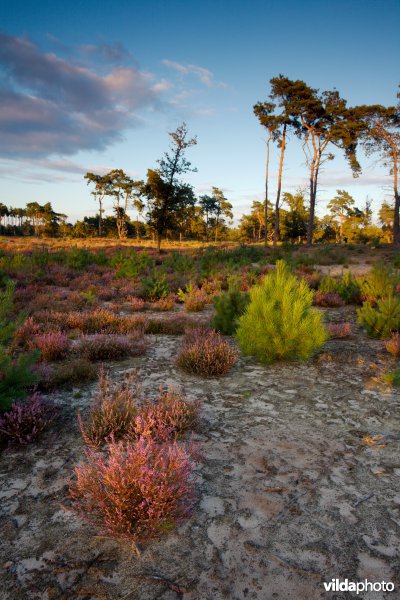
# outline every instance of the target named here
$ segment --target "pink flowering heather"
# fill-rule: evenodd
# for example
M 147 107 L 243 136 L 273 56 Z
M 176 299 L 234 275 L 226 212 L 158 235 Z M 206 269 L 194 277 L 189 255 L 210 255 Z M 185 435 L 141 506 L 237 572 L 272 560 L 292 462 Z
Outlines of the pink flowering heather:
M 143 339 L 139 340 L 132 338 L 119 335 L 101 334 L 96 334 L 82 337 L 78 342 L 74 351 L 79 355 L 91 361 L 108 360 L 117 360 L 122 359 L 128 356 L 135 356 L 143 354 L 146 351 L 147 345 Z
M 18 328 L 15 333 L 13 341 L 13 345 L 16 347 L 28 347 L 34 337 L 40 333 L 40 326 L 32 317 L 28 317 Z
M 324 307 L 339 307 L 344 306 L 345 303 L 337 292 L 328 292 L 316 291 L 314 295 L 314 304 Z
M 60 332 L 52 332 L 34 336 L 32 341 L 30 347 L 39 349 L 41 354 L 41 361 L 54 361 L 66 358 L 70 350 L 71 342 L 65 334 L 59 331 Z
M 328 323 L 326 326 L 329 334 L 331 338 L 345 338 L 350 336 L 352 332 L 351 324 L 347 322 L 343 323 L 337 323 L 339 324 L 332 323 Z
M 90 449 L 86 451 L 85 461 L 79 464 L 75 469 L 76 480 L 70 485 L 70 494 L 73 500 L 73 510 L 96 525 L 106 534 L 117 537 L 126 538 L 138 543 L 162 535 L 189 516 L 193 505 L 194 491 L 191 479 L 191 464 L 190 457 L 185 448 L 175 442 L 170 444 L 159 444 L 149 439 L 142 438 L 133 442 L 111 442 L 107 444 L 107 452 L 103 454 Z
M 0 445 L 26 445 L 38 439 L 41 435 L 51 424 L 56 417 L 58 413 L 56 405 L 48 400 L 44 400 L 37 392 L 25 401 L 14 402 L 9 411 L 0 415 Z
M 222 336 L 214 331 L 202 328 L 186 330 L 183 340 L 182 346 L 177 358 L 177 365 L 187 372 L 198 375 L 209 376 L 215 376 L 227 373 L 236 362 L 238 358 L 238 354 Z
M 155 310 L 165 312 L 173 310 L 175 306 L 176 299 L 176 295 L 174 294 L 168 294 L 167 296 L 160 298 L 155 302 L 154 302 L 152 306 Z
M 127 297 L 127 299 L 130 307 L 134 312 L 143 310 L 145 306 L 145 302 L 143 299 L 136 296 L 131 295 Z
M 139 410 L 128 435 L 138 438 L 142 437 L 149 438 L 160 441 L 166 441 L 169 439 L 181 437 L 184 433 L 196 426 L 198 420 L 199 410 L 199 402 L 189 402 L 182 394 L 172 389 L 165 391 L 161 389 L 157 400 L 153 401 L 145 401 Z
M 79 424 L 85 443 L 92 448 L 99 448 L 111 435 L 116 440 L 127 434 L 137 414 L 137 405 L 141 398 L 141 394 L 136 372 L 132 372 L 124 377 L 121 382 L 115 383 L 111 380 L 109 374 L 102 370 L 100 374 L 97 391 L 93 405 L 85 421 L 78 415 Z

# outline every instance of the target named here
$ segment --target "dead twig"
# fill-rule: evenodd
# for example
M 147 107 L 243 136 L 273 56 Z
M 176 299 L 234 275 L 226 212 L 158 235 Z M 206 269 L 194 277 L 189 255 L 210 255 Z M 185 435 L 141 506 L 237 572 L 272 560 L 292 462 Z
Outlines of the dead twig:
M 307 567 L 302 567 L 284 559 L 278 555 L 272 554 L 272 558 L 273 558 L 283 564 L 291 570 L 300 574 L 305 574 L 312 577 L 320 579 L 321 575 L 319 572 Z
M 359 499 L 353 503 L 353 507 L 356 507 L 362 503 L 370 499 L 374 496 L 374 493 L 370 493 L 370 494 Z

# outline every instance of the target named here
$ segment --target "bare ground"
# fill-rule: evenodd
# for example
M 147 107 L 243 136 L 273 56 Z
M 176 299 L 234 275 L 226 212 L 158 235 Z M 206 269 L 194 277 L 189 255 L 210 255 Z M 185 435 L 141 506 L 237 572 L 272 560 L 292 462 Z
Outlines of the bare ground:
M 174 358 L 181 339 L 171 336 L 152 336 L 148 355 L 111 366 L 115 373 L 139 366 L 145 391 L 156 391 L 161 384 L 183 388 L 189 397 L 203 400 L 202 428 L 196 435 L 203 445 L 205 460 L 197 469 L 198 504 L 191 519 L 168 537 L 149 543 L 139 558 L 128 544 L 100 537 L 95 530 L 61 507 L 68 504 L 68 479 L 84 450 L 76 424 L 75 410 L 88 405 L 92 387 L 84 388 L 79 399 L 70 392 L 56 395 L 65 408 L 63 421 L 37 445 L 18 450 L 7 450 L 0 458 L 0 545 L 1 598 L 5 600 L 39 599 L 108 599 L 173 600 L 240 599 L 244 598 L 301 600 L 352 598 L 350 593 L 327 594 L 322 583 L 333 578 L 394 582 L 398 591 L 386 595 L 390 598 L 400 597 L 400 488 L 399 393 L 371 383 L 371 378 L 390 362 L 381 342 L 369 340 L 356 328 L 352 339 L 328 341 L 323 353 L 307 364 L 280 364 L 261 366 L 251 359 L 241 359 L 227 377 L 208 380 L 186 375 L 175 369 Z M 329 311 L 333 320 L 354 319 L 354 308 Z M 367 445 L 369 435 L 384 437 Z M 362 598 L 386 598 L 373 592 Z

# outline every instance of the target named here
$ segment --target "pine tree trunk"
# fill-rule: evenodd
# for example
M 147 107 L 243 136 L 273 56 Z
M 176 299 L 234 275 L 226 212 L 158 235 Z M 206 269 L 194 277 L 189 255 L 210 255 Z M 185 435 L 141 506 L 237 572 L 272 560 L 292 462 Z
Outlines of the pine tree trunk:
M 102 215 L 103 211 L 102 206 L 102 200 L 99 200 L 99 220 L 98 227 L 99 237 L 102 237 Z
M 307 229 L 307 246 L 312 246 L 313 233 L 315 213 L 316 191 L 316 182 L 310 177 L 310 208 L 308 224 Z
M 394 183 L 394 195 L 395 201 L 394 210 L 393 233 L 393 245 L 400 245 L 400 227 L 399 218 L 400 202 L 400 198 L 398 190 L 398 172 L 397 157 L 394 153 L 393 167 Z
M 265 197 L 264 218 L 265 224 L 264 241 L 264 245 L 267 246 L 268 244 L 268 190 L 269 168 L 270 142 L 271 136 L 268 137 L 267 144 L 266 166 L 265 183 Z
M 275 209 L 275 219 L 274 242 L 275 247 L 280 237 L 280 200 L 282 181 L 282 175 L 284 158 L 286 141 L 286 123 L 283 128 L 281 144 L 281 149 L 279 166 L 278 177 L 277 193 Z

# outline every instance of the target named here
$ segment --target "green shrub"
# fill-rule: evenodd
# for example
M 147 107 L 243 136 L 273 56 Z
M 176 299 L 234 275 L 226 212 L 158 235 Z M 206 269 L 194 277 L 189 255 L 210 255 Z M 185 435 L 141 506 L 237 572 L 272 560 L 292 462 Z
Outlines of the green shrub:
M 213 302 L 215 310 L 215 314 L 212 320 L 211 325 L 213 328 L 222 333 L 228 335 L 232 335 L 237 331 L 238 319 L 244 312 L 249 301 L 249 294 L 245 292 L 241 292 L 238 288 L 234 288 L 213 298 Z
M 337 283 L 337 288 L 336 290 L 342 299 L 348 304 L 356 304 L 360 303 L 361 297 L 361 292 L 359 284 L 357 280 L 352 276 L 351 272 L 347 271 L 348 272 L 343 273 L 341 277 Z
M 284 261 L 277 261 L 275 272 L 267 275 L 264 280 L 250 291 L 250 301 L 245 312 L 239 319 L 237 334 L 238 343 L 245 354 L 255 356 L 262 362 L 270 362 L 277 359 L 308 359 L 314 351 L 321 347 L 327 339 L 328 335 L 322 321 L 322 316 L 317 310 L 312 308 L 313 293 L 303 280 L 298 280 L 290 271 Z
M 361 294 L 364 300 L 374 303 L 378 300 L 394 294 L 395 289 L 398 279 L 391 267 L 381 264 L 379 265 L 375 265 L 367 275 L 362 279 L 360 281 Z
M 66 265 L 71 268 L 81 270 L 92 264 L 101 265 L 105 265 L 108 263 L 108 259 L 104 252 L 94 253 L 82 248 L 73 247 L 67 254 L 66 259 Z
M 22 354 L 17 358 L 13 359 L 1 345 L 0 348 L 0 412 L 9 409 L 13 401 L 25 398 L 27 389 L 38 381 L 37 375 L 32 372 L 32 368 L 39 356 L 39 352 L 34 352 L 27 354 Z
M 17 328 L 22 322 L 23 318 L 22 314 L 16 317 L 13 315 L 14 282 L 9 281 L 6 286 L 5 290 L 0 294 L 0 411 L 7 410 L 11 405 L 13 400 L 22 399 L 26 394 L 26 390 L 37 381 L 37 377 L 32 373 L 32 368 L 39 356 L 39 352 L 34 352 L 27 354 L 21 354 L 15 358 L 12 354 L 13 340 Z
M 174 251 L 167 256 L 163 262 L 163 267 L 167 269 L 172 269 L 174 272 L 179 273 L 186 274 L 193 271 L 195 267 L 195 263 L 194 259 L 190 256 L 181 253 L 176 251 Z
M 116 277 L 123 278 L 133 279 L 144 273 L 155 266 L 155 261 L 147 252 L 135 252 L 125 253 L 120 251 L 115 253 L 111 260 L 111 265 L 117 269 Z
M 142 293 L 143 297 L 149 300 L 155 300 L 159 299 L 168 295 L 169 291 L 169 285 L 167 281 L 163 275 L 154 270 L 152 274 L 147 277 L 143 278 L 142 283 Z
M 329 275 L 327 275 L 322 278 L 320 283 L 318 289 L 320 292 L 327 293 L 338 292 L 338 281 Z
M 393 371 L 386 373 L 383 377 L 383 381 L 388 384 L 395 387 L 399 387 L 400 385 L 400 368 L 398 368 Z
M 400 299 L 392 294 L 387 297 L 379 299 L 376 304 L 375 309 L 370 302 L 364 302 L 361 308 L 357 310 L 358 319 L 358 323 L 366 329 L 368 334 L 373 337 L 386 338 L 390 337 L 392 331 L 400 329 Z

